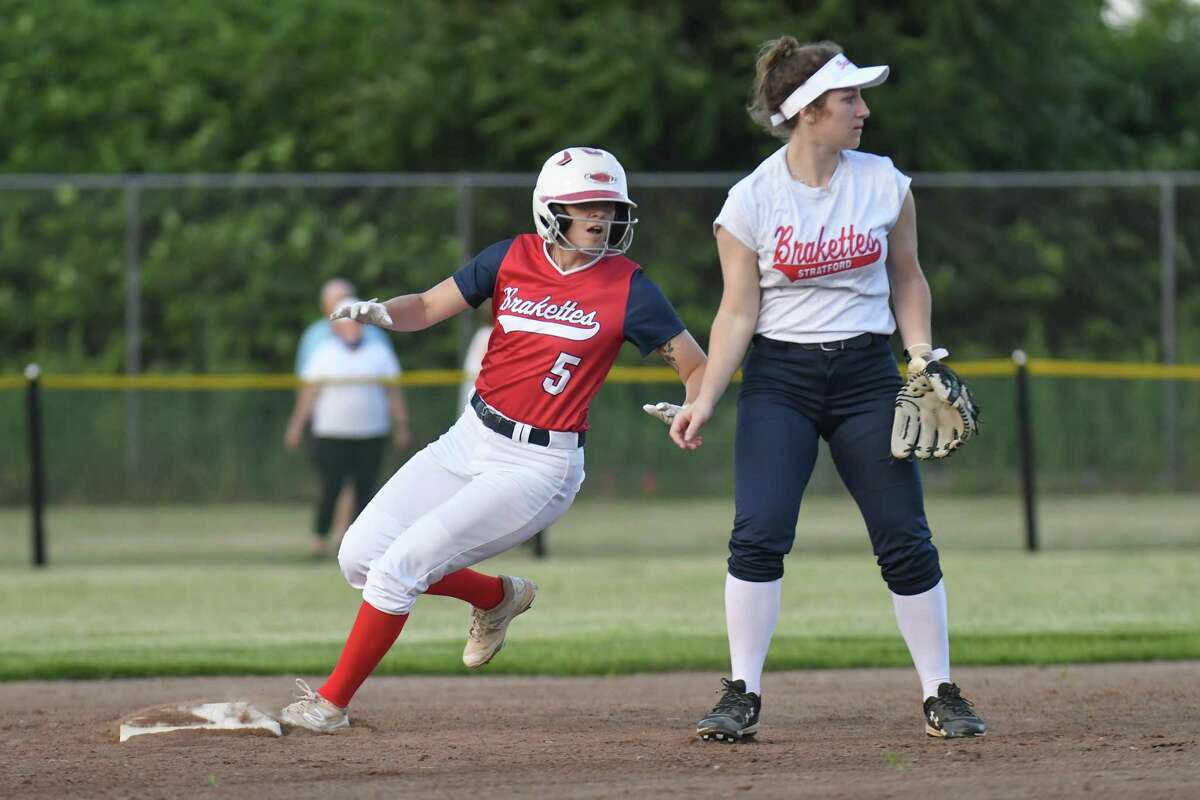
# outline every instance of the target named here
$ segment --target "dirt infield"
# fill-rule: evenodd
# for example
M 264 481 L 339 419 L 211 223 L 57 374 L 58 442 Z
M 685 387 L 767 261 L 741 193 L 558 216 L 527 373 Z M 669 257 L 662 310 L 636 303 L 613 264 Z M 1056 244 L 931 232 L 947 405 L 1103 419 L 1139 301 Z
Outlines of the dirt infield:
M 281 738 L 225 733 L 168 732 L 117 743 L 117 720 L 141 706 L 194 699 L 251 700 L 276 709 L 290 697 L 287 678 L 227 678 L 0 684 L 0 786 L 5 797 L 239 797 L 268 798 L 413 797 L 797 797 L 1193 797 L 1200 782 L 1200 667 L 1196 662 L 1037 668 L 962 668 L 955 676 L 992 726 L 988 738 L 944 742 L 925 737 L 911 669 L 770 673 L 761 733 L 756 744 L 701 744 L 690 732 L 695 719 L 716 699 L 717 675 L 691 673 L 609 678 L 383 678 L 368 682 L 355 701 L 352 729 L 330 737 L 294 732 Z

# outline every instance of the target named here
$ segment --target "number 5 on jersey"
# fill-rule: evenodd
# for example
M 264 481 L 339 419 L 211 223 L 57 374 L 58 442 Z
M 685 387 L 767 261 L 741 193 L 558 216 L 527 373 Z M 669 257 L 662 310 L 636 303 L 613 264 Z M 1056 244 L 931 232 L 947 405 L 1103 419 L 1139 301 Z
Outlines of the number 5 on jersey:
M 572 375 L 568 368 L 578 366 L 581 362 L 581 358 L 561 351 L 556 362 L 549 371 L 555 378 L 546 377 L 542 384 L 544 391 L 552 395 L 559 395 L 564 391 Z

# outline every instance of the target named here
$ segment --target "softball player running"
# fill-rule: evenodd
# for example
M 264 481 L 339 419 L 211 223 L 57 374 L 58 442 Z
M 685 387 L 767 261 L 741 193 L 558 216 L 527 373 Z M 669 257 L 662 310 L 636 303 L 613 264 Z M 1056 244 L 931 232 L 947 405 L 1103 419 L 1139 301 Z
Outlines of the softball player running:
M 364 598 L 336 668 L 315 692 L 299 680 L 299 698 L 281 711 L 284 722 L 325 733 L 349 726 L 350 699 L 397 639 L 418 595 L 449 595 L 472 604 L 472 621 L 462 659 L 468 667 L 482 667 L 501 649 L 509 623 L 532 605 L 538 588 L 526 578 L 484 575 L 468 567 L 514 547 L 563 516 L 583 482 L 588 408 L 625 340 L 634 343 L 644 355 L 655 349 L 679 374 L 690 400 L 702 381 L 706 357 L 657 286 L 626 256 L 636 222 L 623 168 L 608 151 L 573 146 L 552 156 L 542 169 L 532 195 L 536 232 L 491 245 L 449 278 L 423 293 L 354 304 L 334 314 L 398 331 L 421 330 L 492 298 L 494 327 L 472 397 L 454 427 L 407 462 L 375 496 L 347 532 L 337 557 L 344 577 Z
M 840 475 L 862 512 L 883 577 L 891 591 L 896 617 L 922 683 L 927 733 L 947 737 L 984 735 L 986 726 L 950 679 L 946 600 L 938 558 L 925 516 L 918 467 L 908 457 L 946 456 L 975 431 L 976 410 L 959 378 L 937 360 L 949 354 L 932 348 L 930 290 L 918 263 L 915 211 L 908 180 L 888 158 L 856 152 L 869 111 L 860 90 L 884 82 L 888 66 L 858 68 L 829 41 L 801 46 L 792 36 L 766 42 L 758 58 L 751 116 L 787 143 L 732 188 L 714 226 L 724 282 L 723 297 L 712 328 L 709 366 L 694 404 L 676 413 L 670 434 L 680 446 L 691 447 L 749 347 L 739 399 L 735 449 L 736 513 L 731 537 L 725 600 L 732 673 L 716 706 L 697 725 L 701 738 L 734 741 L 758 731 L 763 666 L 779 613 L 783 560 L 793 544 L 801 497 L 813 469 L 819 439 L 826 439 Z M 898 325 L 910 363 L 910 381 L 903 388 L 887 341 Z

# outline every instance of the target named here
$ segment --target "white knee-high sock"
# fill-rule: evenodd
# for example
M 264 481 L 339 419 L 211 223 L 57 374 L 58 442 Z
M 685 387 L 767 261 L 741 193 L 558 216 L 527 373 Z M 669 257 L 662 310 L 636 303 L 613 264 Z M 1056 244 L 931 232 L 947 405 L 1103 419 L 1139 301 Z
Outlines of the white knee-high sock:
M 726 574 L 725 605 L 732 674 L 732 680 L 745 680 L 747 691 L 761 695 L 761 681 L 764 664 L 772 636 L 778 620 L 781 602 L 781 579 L 768 582 L 748 582 Z
M 933 588 L 919 594 L 907 596 L 892 593 L 895 614 L 900 630 L 909 650 L 922 685 L 923 698 L 936 697 L 939 684 L 950 682 L 949 650 L 946 595 L 943 582 L 939 581 Z

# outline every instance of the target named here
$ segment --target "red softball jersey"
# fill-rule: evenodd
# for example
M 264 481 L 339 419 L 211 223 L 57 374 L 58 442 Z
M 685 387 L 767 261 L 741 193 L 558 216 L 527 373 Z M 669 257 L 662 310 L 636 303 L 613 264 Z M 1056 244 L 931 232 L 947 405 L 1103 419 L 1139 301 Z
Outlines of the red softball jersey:
M 588 430 L 588 407 L 612 366 L 624 340 L 636 344 L 644 356 L 683 331 L 685 327 L 670 303 L 636 263 L 621 255 L 606 256 L 588 268 L 565 275 L 549 262 L 539 235 L 524 234 L 489 247 L 453 275 L 465 299 L 476 308 L 490 296 L 494 326 L 475 386 L 482 399 L 508 418 L 539 428 L 562 431 Z

